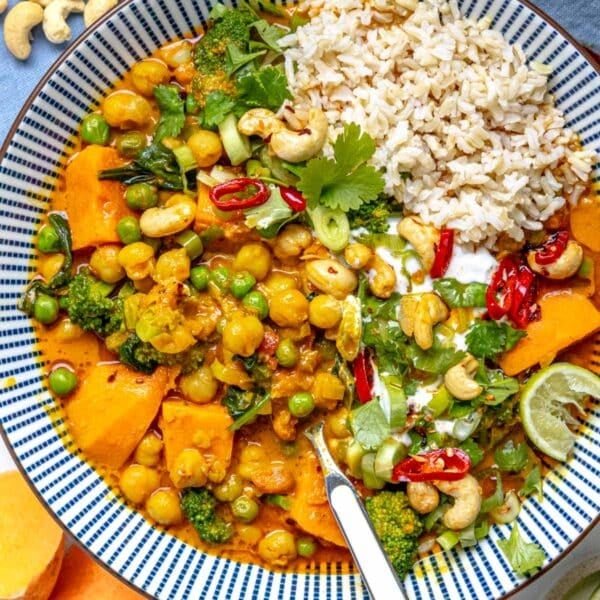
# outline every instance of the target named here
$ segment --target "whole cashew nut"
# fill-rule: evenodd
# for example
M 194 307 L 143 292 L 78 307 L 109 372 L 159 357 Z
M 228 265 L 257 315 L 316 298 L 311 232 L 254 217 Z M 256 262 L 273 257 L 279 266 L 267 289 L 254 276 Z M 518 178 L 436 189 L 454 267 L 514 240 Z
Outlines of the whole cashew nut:
M 369 275 L 368 282 L 371 292 L 378 298 L 386 299 L 390 297 L 396 288 L 396 275 L 394 269 L 375 252 L 368 265 L 369 269 Z
M 84 23 L 87 28 L 118 4 L 118 0 L 88 0 L 84 9 Z
M 190 198 L 184 194 L 175 194 L 166 202 L 164 206 L 146 209 L 142 214 L 139 221 L 140 229 L 145 236 L 152 238 L 158 238 L 176 234 L 184 230 L 194 221 L 196 212 L 196 203 Z
M 296 131 L 287 128 L 283 122 L 271 111 L 264 109 L 252 109 L 243 115 L 238 122 L 238 130 L 246 136 L 257 135 L 264 139 L 269 138 L 269 147 L 275 155 L 286 161 L 295 163 L 307 160 L 318 153 L 322 148 L 327 138 L 328 124 L 326 116 L 320 109 L 313 108 L 309 111 L 307 124 L 303 129 Z
M 438 507 L 440 499 L 439 493 L 435 486 L 430 483 L 424 482 L 409 482 L 407 485 L 406 492 L 409 505 L 420 514 L 426 514 L 431 512 Z
M 448 528 L 456 531 L 463 529 L 475 521 L 480 511 L 482 499 L 482 493 L 478 482 L 472 475 L 468 474 L 463 478 L 455 481 L 435 481 L 434 484 L 441 492 L 455 498 L 455 503 L 442 515 L 442 523 Z
M 397 228 L 398 233 L 410 243 L 414 247 L 420 258 L 424 269 L 428 272 L 431 270 L 435 257 L 436 245 L 439 243 L 440 235 L 439 231 L 432 226 L 424 223 L 419 217 L 413 215 L 404 218 L 398 223 Z
M 355 274 L 350 270 L 337 261 L 332 259 L 322 259 L 308 262 L 306 266 L 306 271 L 308 279 L 316 288 L 325 293 L 330 294 L 339 300 L 344 300 L 348 295 L 352 293 L 358 284 L 358 280 Z
M 552 263 L 545 265 L 538 264 L 535 259 L 535 250 L 530 251 L 527 256 L 527 261 L 531 269 L 535 272 L 545 277 L 556 280 L 565 279 L 575 274 L 578 270 L 583 260 L 583 250 L 580 244 L 573 240 L 569 240 L 565 249 L 558 259 Z
M 55 0 L 31 0 L 34 2 L 37 4 L 38 4 L 44 8 L 46 8 L 50 3 L 54 1 Z
M 4 40 L 9 52 L 19 60 L 25 60 L 30 56 L 31 50 L 30 36 L 32 29 L 43 21 L 44 11 L 40 5 L 29 1 L 18 2 L 7 14 L 4 23 Z
M 474 380 L 473 377 L 477 371 L 479 363 L 472 355 L 469 354 L 457 364 L 450 368 L 444 375 L 444 383 L 449 393 L 454 397 L 460 400 L 470 400 L 480 395 L 484 388 Z
M 69 14 L 74 12 L 79 13 L 83 12 L 85 6 L 83 0 L 54 0 L 44 9 L 43 27 L 44 33 L 49 42 L 59 44 L 68 41 L 71 37 L 71 30 L 66 20 Z
M 399 321 L 402 331 L 408 336 L 414 336 L 416 343 L 421 349 L 427 350 L 433 346 L 433 326 L 447 319 L 449 314 L 448 308 L 440 297 L 436 294 L 432 292 L 427 292 L 419 295 L 406 295 L 401 298 L 400 305 Z

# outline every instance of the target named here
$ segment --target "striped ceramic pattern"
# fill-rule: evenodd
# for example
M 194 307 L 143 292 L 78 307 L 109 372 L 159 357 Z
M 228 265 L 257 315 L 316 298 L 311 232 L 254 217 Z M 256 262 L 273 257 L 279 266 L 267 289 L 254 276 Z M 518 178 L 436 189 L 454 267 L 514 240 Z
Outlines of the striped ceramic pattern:
M 208 556 L 149 525 L 143 518 L 120 503 L 97 473 L 83 461 L 64 428 L 57 408 L 40 376 L 40 361 L 30 323 L 14 306 L 34 269 L 31 242 L 59 170 L 71 150 L 69 140 L 89 107 L 94 107 L 111 85 L 135 62 L 164 43 L 198 27 L 207 16 L 210 6 L 198 0 L 134 0 L 87 35 L 55 70 L 25 113 L 0 165 L 0 265 L 2 318 L 0 322 L 0 420 L 10 445 L 42 497 L 70 531 L 111 568 L 149 594 L 159 598 L 260 599 L 266 598 L 331 599 L 362 599 L 368 596 L 356 573 L 343 574 L 342 564 L 326 565 L 307 573 L 279 574 L 254 566 Z M 510 42 L 521 44 L 529 57 L 553 66 L 552 86 L 558 103 L 586 145 L 600 153 L 600 77 L 572 45 L 532 11 L 515 0 L 465 0 L 459 3 L 464 14 L 477 18 L 487 15 Z M 549 563 L 570 545 L 600 514 L 600 406 L 595 404 L 578 438 L 574 458 L 551 473 L 545 482 L 545 500 L 527 499 L 518 521 L 524 537 L 542 544 Z M 468 551 L 453 551 L 424 560 L 405 581 L 410 598 L 498 598 L 523 582 L 514 575 L 495 543 L 508 535 L 509 526 L 495 526 L 486 540 Z M 600 171 L 597 166 L 594 177 L 598 182 Z

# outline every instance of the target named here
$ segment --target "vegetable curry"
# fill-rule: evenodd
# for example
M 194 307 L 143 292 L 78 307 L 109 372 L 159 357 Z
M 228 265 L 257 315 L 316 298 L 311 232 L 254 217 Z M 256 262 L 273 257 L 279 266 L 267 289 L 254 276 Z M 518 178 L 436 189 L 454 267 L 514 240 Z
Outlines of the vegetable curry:
M 564 371 L 544 371 L 557 356 L 587 382 L 587 393 L 567 399 L 582 412 L 585 398 L 597 392 L 597 380 L 584 368 L 591 337 L 600 327 L 598 204 L 591 194 L 574 209 L 560 211 L 522 245 L 503 239 L 494 250 L 478 249 L 478 267 L 461 279 L 456 272 L 476 251 L 456 244 L 451 229 L 437 230 L 384 194 L 380 173 L 368 164 L 375 145 L 356 123 L 344 127 L 326 158 L 327 120 L 319 109 L 303 114 L 285 111 L 290 99 L 277 40 L 305 18 L 261 2 L 268 15 L 216 5 L 206 35 L 172 43 L 135 65 L 95 111 L 86 116 L 73 154 L 37 238 L 38 272 L 20 304 L 36 321 L 50 389 L 63 403 L 67 424 L 76 444 L 129 504 L 158 526 L 206 551 L 281 569 L 317 568 L 324 562 L 349 562 L 350 555 L 328 507 L 320 466 L 301 430 L 324 418 L 330 451 L 367 501 L 367 509 L 395 568 L 403 577 L 418 557 L 460 544 L 465 548 L 486 535 L 490 522 L 511 523 L 527 495 L 541 492 L 542 472 L 571 451 L 576 413 L 561 409 L 550 425 L 565 444 L 544 446 L 546 431 L 532 431 L 526 422 L 537 398 L 530 375 L 559 378 Z M 342 180 L 352 201 L 345 207 L 319 201 Z M 532 562 L 520 570 L 529 573 L 542 564 L 532 549 Z M 317 178 L 328 169 L 338 170 L 328 185 Z

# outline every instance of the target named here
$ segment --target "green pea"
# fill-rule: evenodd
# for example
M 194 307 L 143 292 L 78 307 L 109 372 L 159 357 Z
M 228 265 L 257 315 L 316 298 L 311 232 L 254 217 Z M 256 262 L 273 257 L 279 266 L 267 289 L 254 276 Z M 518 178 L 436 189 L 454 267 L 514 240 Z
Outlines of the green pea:
M 49 387 L 53 393 L 59 396 L 66 396 L 74 390 L 78 383 L 76 375 L 69 369 L 65 367 L 60 367 L 53 370 L 50 374 L 48 378 Z
M 309 392 L 298 392 L 290 397 L 288 400 L 288 409 L 293 416 L 301 418 L 308 416 L 315 409 L 315 403 L 313 395 Z
M 156 206 L 158 203 L 158 193 L 156 188 L 148 183 L 142 182 L 128 186 L 125 196 L 126 204 L 133 210 L 137 210 L 141 211 Z
M 190 272 L 190 280 L 192 284 L 196 289 L 200 291 L 204 291 L 207 287 L 210 279 L 210 271 L 208 267 L 204 265 L 200 265 L 192 268 Z
M 251 291 L 243 298 L 242 303 L 244 307 L 256 313 L 256 314 L 260 320 L 264 320 L 269 315 L 269 306 L 266 298 L 260 291 Z
M 218 288 L 223 291 L 227 291 L 230 285 L 231 275 L 229 269 L 226 267 L 222 266 L 214 268 L 210 272 L 210 280 L 215 283 Z
M 107 122 L 103 116 L 98 114 L 90 114 L 85 117 L 82 122 L 81 136 L 84 141 L 91 144 L 105 145 L 108 141 L 110 136 L 110 128 Z
M 247 523 L 252 521 L 257 517 L 259 510 L 259 505 L 255 500 L 245 495 L 241 495 L 234 500 L 231 504 L 231 509 L 234 516 L 239 519 Z
M 283 367 L 290 368 L 296 365 L 300 357 L 299 352 L 294 342 L 290 339 L 283 339 L 277 347 L 275 355 L 279 363 Z
M 120 155 L 125 158 L 136 158 L 146 146 L 147 142 L 146 136 L 143 133 L 135 131 L 131 131 L 117 136 L 115 143 L 116 148 Z
M 51 296 L 44 294 L 38 294 L 34 302 L 33 313 L 34 318 L 39 322 L 46 325 L 53 323 L 58 318 L 59 310 L 59 305 L 57 300 Z
M 256 283 L 255 277 L 247 271 L 242 271 L 234 275 L 231 282 L 231 292 L 236 298 L 241 299 L 249 293 Z
M 296 548 L 298 555 L 305 558 L 309 558 L 315 553 L 317 549 L 317 545 L 314 539 L 307 536 L 298 538 L 296 544 Z
M 37 246 L 40 251 L 41 252 L 46 254 L 59 252 L 61 248 L 60 243 L 60 239 L 56 231 L 52 225 L 47 225 L 41 229 L 38 235 Z
M 117 225 L 117 233 L 121 241 L 125 244 L 129 244 L 140 241 L 142 239 L 142 235 L 138 220 L 132 216 L 127 216 L 120 219 Z

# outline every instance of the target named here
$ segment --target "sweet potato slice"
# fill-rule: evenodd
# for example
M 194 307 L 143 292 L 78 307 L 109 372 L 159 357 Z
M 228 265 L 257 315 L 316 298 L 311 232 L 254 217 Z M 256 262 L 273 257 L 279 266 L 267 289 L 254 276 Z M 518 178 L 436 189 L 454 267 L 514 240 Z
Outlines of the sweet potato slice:
M 577 241 L 586 246 L 591 250 L 595 252 L 600 252 L 600 201 L 595 198 L 587 198 L 579 203 L 576 207 L 572 208 L 570 218 L 570 223 L 572 234 Z
M 209 464 L 217 460 L 226 470 L 229 466 L 231 459 L 233 443 L 233 433 L 227 429 L 231 425 L 232 420 L 226 408 L 216 404 L 191 404 L 181 401 L 169 401 L 163 403 L 161 419 L 159 425 L 162 430 L 167 468 L 171 470 L 176 459 L 181 451 L 187 448 L 196 448 L 200 450 Z
M 600 329 L 600 314 L 591 301 L 581 294 L 575 293 L 555 293 L 546 295 L 539 300 L 542 315 L 541 320 L 531 323 L 526 329 L 527 337 L 523 338 L 512 350 L 504 354 L 500 361 L 500 365 L 507 375 L 514 375 L 537 364 L 549 364 L 558 353 L 580 340 Z
M 121 364 L 105 363 L 96 365 L 81 382 L 66 408 L 69 429 L 76 443 L 85 452 L 86 457 L 98 464 L 114 468 L 121 467 L 142 438 L 158 411 L 163 397 L 170 386 L 172 377 L 169 369 L 160 366 L 151 376 L 133 371 Z
M 296 472 L 296 485 L 289 514 L 299 527 L 308 533 L 338 546 L 347 547 L 345 540 L 337 524 L 329 506 L 325 492 L 324 481 L 317 458 L 313 453 L 309 453 L 306 458 L 303 458 Z
M 45 600 L 49 597 L 57 579 L 63 559 L 64 549 L 64 536 L 62 531 L 35 496 L 19 472 L 11 471 L 0 474 L 0 599 Z
M 78 546 L 74 545 L 67 551 L 63 562 L 63 566 L 50 600 L 80 600 L 84 599 L 95 600 L 141 600 L 143 597 L 125 585 L 103 568 Z
M 124 185 L 115 181 L 99 181 L 98 176 L 99 171 L 122 166 L 123 162 L 115 149 L 96 145 L 90 145 L 76 155 L 68 165 L 65 172 L 65 192 L 56 196 L 53 207 L 56 210 L 63 210 L 67 213 L 72 235 L 73 250 L 120 241 L 116 229 L 117 223 L 122 217 L 132 214 L 124 200 Z

